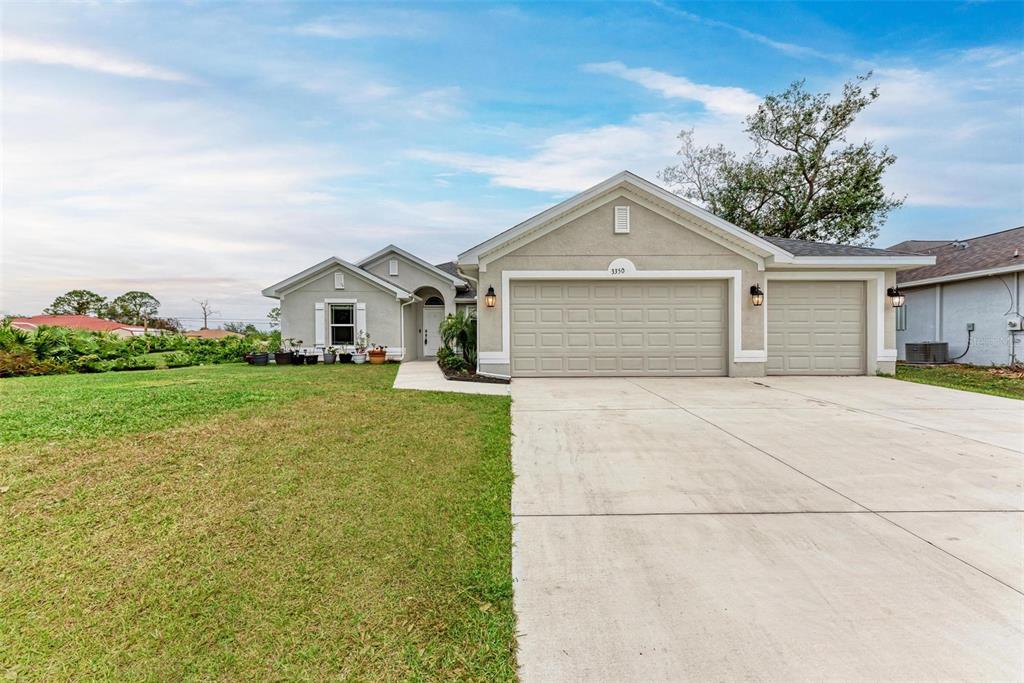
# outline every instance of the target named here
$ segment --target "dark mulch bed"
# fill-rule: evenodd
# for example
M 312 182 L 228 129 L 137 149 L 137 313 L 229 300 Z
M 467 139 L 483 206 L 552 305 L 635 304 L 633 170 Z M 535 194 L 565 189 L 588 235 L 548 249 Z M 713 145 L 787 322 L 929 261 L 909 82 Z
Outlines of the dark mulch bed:
M 496 384 L 509 384 L 511 379 L 493 377 L 481 375 L 471 372 L 453 372 L 441 367 L 441 369 L 447 380 L 458 381 Z

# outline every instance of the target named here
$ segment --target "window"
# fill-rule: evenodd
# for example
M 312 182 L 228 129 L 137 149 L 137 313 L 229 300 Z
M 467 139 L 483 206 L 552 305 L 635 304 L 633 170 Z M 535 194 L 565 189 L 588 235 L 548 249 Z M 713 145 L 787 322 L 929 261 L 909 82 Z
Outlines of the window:
M 347 345 L 352 345 L 355 341 L 355 330 L 354 309 L 354 305 L 332 305 L 330 308 L 330 344 L 334 346 Z
M 630 231 L 630 206 L 616 206 L 614 209 L 614 234 L 628 234 Z
M 894 309 L 895 311 L 895 315 L 896 331 L 905 331 L 907 328 L 907 307 L 906 303 L 902 306 Z
M 389 275 L 394 276 L 398 275 L 398 259 L 389 259 Z
M 424 303 L 424 305 L 429 306 L 444 306 L 444 301 L 440 297 L 434 296 L 429 296 Z
M 336 272 L 334 275 L 334 285 L 335 289 L 344 289 L 344 273 Z

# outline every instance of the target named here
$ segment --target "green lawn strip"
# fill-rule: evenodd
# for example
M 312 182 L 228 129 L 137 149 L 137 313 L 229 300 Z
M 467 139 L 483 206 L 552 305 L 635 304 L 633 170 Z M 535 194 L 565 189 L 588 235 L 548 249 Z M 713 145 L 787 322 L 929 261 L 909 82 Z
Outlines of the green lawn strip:
M 324 366 L 251 366 L 244 364 L 225 364 L 163 370 L 16 378 L 0 380 L 0 445 L 22 441 L 115 436 L 170 427 L 190 420 L 203 419 L 227 411 L 327 392 L 340 385 L 383 389 L 390 386 L 396 366 L 387 366 L 383 372 L 369 372 L 369 367 L 350 365 Z
M 348 678 L 360 680 L 428 679 L 513 680 L 515 675 L 511 574 L 509 398 L 389 390 L 395 368 L 351 368 L 325 382 L 322 377 L 336 368 L 277 368 L 301 388 L 310 382 L 320 389 L 313 396 L 259 404 L 201 421 L 147 432 L 102 439 L 28 440 L 1 447 L 0 527 L 6 531 L 0 550 L 0 671 L 29 678 L 192 679 Z M 232 376 L 234 368 L 221 367 L 213 375 Z
M 1014 377 L 1001 375 L 988 368 L 964 365 L 921 366 L 900 364 L 896 368 L 896 379 L 1004 397 L 1024 400 L 1024 380 Z

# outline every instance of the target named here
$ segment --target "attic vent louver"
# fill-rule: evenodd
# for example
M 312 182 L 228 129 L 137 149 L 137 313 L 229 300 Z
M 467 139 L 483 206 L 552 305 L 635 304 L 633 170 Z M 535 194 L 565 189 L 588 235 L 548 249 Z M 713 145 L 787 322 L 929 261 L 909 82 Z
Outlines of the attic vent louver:
M 614 234 L 628 234 L 630 231 L 630 206 L 616 206 L 614 209 Z

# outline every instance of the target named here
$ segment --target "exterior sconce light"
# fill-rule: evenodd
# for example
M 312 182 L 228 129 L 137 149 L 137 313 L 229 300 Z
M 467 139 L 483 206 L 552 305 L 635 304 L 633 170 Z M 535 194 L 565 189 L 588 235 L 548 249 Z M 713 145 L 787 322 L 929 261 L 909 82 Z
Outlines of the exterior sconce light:
M 489 286 L 484 298 L 486 306 L 489 308 L 494 308 L 496 304 L 496 300 L 497 298 L 493 286 Z
M 753 306 L 762 306 L 764 299 L 764 293 L 759 284 L 755 284 L 750 287 L 750 291 L 751 299 Z
M 888 288 L 887 292 L 891 305 L 895 308 L 900 308 L 904 306 L 905 302 L 905 295 L 896 287 L 894 288 Z

